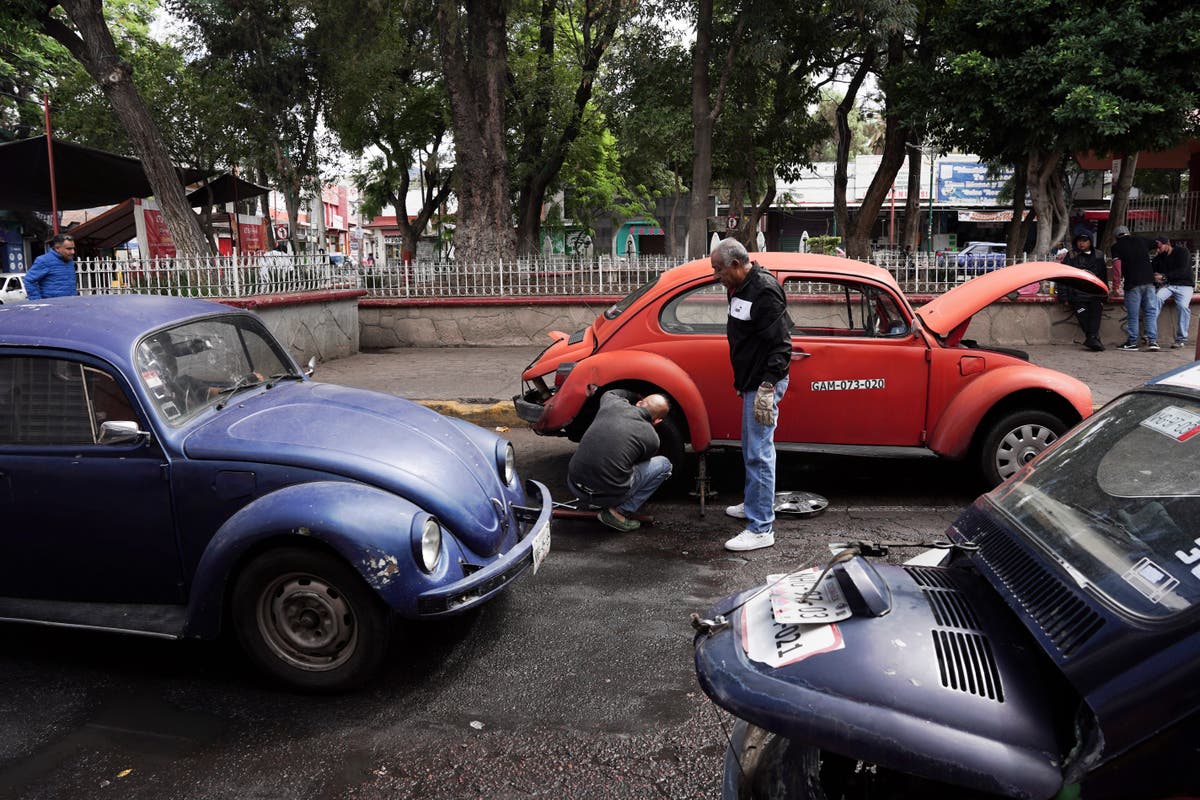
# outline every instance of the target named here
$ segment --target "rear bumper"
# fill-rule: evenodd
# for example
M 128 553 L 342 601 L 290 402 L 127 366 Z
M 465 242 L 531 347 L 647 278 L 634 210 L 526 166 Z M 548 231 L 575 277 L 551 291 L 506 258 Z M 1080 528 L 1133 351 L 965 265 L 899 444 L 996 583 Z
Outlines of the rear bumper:
M 530 479 L 528 486 L 538 494 L 538 505 L 514 510 L 523 531 L 521 538 L 513 549 L 487 566 L 453 583 L 423 593 L 418 597 L 417 612 L 419 617 L 434 617 L 461 613 L 487 601 L 534 567 L 535 547 L 541 537 L 548 537 L 553 504 L 549 491 L 544 484 Z
M 529 396 L 517 395 L 512 398 L 517 415 L 523 420 L 532 424 L 537 422 L 541 417 L 546 407 L 540 402 L 528 399 Z

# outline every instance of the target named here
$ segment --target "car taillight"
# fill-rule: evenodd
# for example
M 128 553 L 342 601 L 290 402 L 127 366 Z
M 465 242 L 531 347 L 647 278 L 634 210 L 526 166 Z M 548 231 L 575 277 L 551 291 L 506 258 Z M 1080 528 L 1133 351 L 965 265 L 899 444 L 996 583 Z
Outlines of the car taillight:
M 559 365 L 555 372 L 555 387 L 559 389 L 576 366 L 576 362 L 564 362 Z

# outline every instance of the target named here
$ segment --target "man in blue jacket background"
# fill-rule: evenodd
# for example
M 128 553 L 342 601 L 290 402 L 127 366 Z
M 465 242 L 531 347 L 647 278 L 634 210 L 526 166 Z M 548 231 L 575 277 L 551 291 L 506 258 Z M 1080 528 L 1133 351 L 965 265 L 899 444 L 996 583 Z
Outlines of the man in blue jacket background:
M 70 234 L 56 234 L 49 244 L 52 247 L 36 259 L 26 274 L 24 281 L 28 300 L 32 301 L 54 297 L 74 295 L 78 293 L 74 261 L 75 251 L 75 241 Z

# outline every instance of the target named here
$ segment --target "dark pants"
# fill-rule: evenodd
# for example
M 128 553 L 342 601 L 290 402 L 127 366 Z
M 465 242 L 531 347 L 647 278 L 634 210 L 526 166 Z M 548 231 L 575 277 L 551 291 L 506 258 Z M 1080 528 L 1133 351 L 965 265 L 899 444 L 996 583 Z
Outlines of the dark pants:
M 1098 340 L 1103 312 L 1103 299 L 1076 298 L 1071 305 L 1073 310 L 1087 341 Z

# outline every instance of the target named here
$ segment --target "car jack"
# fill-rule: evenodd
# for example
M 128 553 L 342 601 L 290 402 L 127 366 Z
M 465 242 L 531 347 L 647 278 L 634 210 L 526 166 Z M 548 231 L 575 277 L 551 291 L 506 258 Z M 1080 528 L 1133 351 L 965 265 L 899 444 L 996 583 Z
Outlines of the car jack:
M 799 518 L 813 517 L 821 513 L 830 505 L 826 497 L 811 492 L 801 491 L 781 491 L 774 494 L 774 510 L 777 515 Z M 707 501 L 717 495 L 711 488 L 711 480 L 708 475 L 705 452 L 698 455 L 699 463 L 695 490 L 688 495 L 699 498 L 701 516 L 705 516 Z

